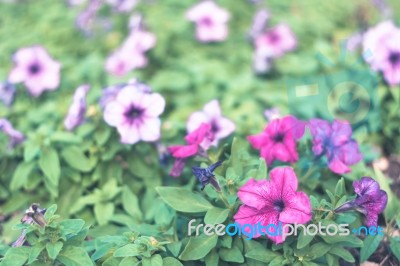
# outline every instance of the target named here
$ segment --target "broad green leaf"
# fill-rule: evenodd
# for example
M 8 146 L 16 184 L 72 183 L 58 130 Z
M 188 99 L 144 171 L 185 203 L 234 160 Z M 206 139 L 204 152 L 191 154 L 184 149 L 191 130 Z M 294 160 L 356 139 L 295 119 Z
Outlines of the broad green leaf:
M 269 250 L 264 247 L 260 245 L 255 245 L 254 248 L 249 250 L 245 255 L 245 257 L 256 260 L 261 262 L 268 263 L 269 263 L 275 259 L 279 254 L 270 250 Z
M 80 144 L 78 143 L 82 142 L 82 138 L 70 132 L 60 131 L 61 132 L 56 132 L 51 135 L 50 140 L 53 142 L 68 143 L 75 144 Z
M 95 132 L 94 136 L 97 143 L 100 146 L 104 145 L 107 141 L 111 135 L 111 128 L 108 126 L 103 126 L 99 128 L 98 128 Z
M 329 253 L 337 256 L 348 262 L 353 263 L 355 262 L 355 260 L 351 253 L 347 250 L 339 246 L 334 246 L 330 249 Z
M 363 262 L 367 260 L 375 251 L 378 247 L 380 243 L 383 238 L 383 236 L 379 234 L 375 235 L 368 235 L 364 240 L 364 244 L 361 248 L 360 253 L 360 261 Z
M 140 246 L 135 244 L 128 244 L 126 245 L 121 247 L 117 249 L 114 253 L 114 257 L 129 257 L 136 256 L 140 255 Z
M 165 266 L 183 266 L 183 264 L 178 260 L 172 257 L 165 257 L 167 258 L 163 258 L 163 262 L 162 265 Z
M 353 235 L 348 235 L 340 236 L 342 235 L 337 235 L 329 236 L 331 235 L 327 235 L 325 236 L 321 236 L 321 237 L 326 243 L 331 244 L 342 243 L 346 243 L 348 247 L 349 246 L 355 247 L 359 247 L 363 246 L 363 242 L 357 237 Z
M 140 263 L 139 260 L 135 257 L 124 257 L 126 258 L 122 259 L 118 266 L 134 266 L 139 264 Z
M 93 263 L 90 258 L 86 251 L 83 247 L 69 246 L 61 251 L 56 259 L 66 266 L 88 266 L 93 265 Z
M 140 209 L 138 199 L 136 195 L 132 193 L 132 192 L 129 187 L 125 186 L 122 191 L 122 204 L 124 209 L 128 214 L 137 219 L 142 219 L 142 213 Z
M 170 206 L 176 210 L 181 212 L 192 213 L 196 213 L 203 212 L 207 211 L 213 207 L 209 202 L 200 195 L 183 188 L 173 187 L 157 187 L 156 190 L 163 200 Z
M 318 242 L 320 243 L 313 244 L 310 248 L 308 252 L 308 254 L 312 256 L 313 258 L 317 258 L 322 256 L 328 252 L 330 250 L 331 246 L 322 242 Z
M 103 225 L 107 224 L 107 223 L 113 214 L 114 212 L 114 204 L 110 202 L 108 203 L 96 203 L 94 207 L 94 211 L 96 218 L 97 222 L 98 220 L 99 225 Z
M 179 259 L 186 261 L 191 260 L 197 260 L 206 256 L 210 251 L 210 250 L 216 246 L 218 238 L 218 236 L 214 234 L 215 235 L 209 236 L 204 235 L 198 236 L 190 237 L 188 243 L 183 251 L 179 257 Z
M 142 266 L 161 266 L 163 265 L 163 261 L 162 257 L 158 254 L 154 254 L 151 258 L 145 258 L 145 256 L 142 260 Z
M 30 264 L 34 262 L 45 247 L 45 245 L 40 242 L 36 244 L 31 248 L 30 254 L 29 252 L 28 264 Z
M 303 230 L 299 233 L 297 244 L 297 249 L 301 249 L 305 247 L 313 240 L 314 236 L 309 234 L 305 234 L 304 235 Z
M 48 209 L 47 207 L 45 214 L 44 215 L 44 217 L 46 220 L 47 221 L 54 215 L 57 209 L 57 205 L 55 204 L 51 205 Z
M 92 162 L 86 157 L 84 153 L 79 147 L 75 146 L 69 146 L 63 150 L 61 154 L 62 156 L 69 165 L 73 168 L 83 172 L 89 172 L 93 167 L 94 166 Z
M 28 258 L 30 253 L 30 248 L 28 247 L 22 246 L 24 247 L 20 247 L 12 248 L 8 249 L 5 255 L 0 264 L 0 266 L 20 266 L 24 265 Z
M 121 258 L 114 257 L 110 257 L 108 258 L 100 265 L 105 266 L 119 266 L 122 260 Z
M 28 141 L 24 143 L 24 160 L 25 162 L 29 162 L 33 160 L 33 158 L 34 158 L 39 154 L 40 150 L 40 146 L 36 144 L 37 143 L 30 141 Z
M 63 243 L 59 241 L 55 243 L 54 244 L 49 242 L 46 245 L 46 249 L 49 257 L 53 260 L 57 257 L 63 246 Z
M 173 242 L 166 245 L 166 246 L 169 251 L 176 257 L 179 255 L 182 245 L 182 242 Z
M 205 223 L 208 224 L 222 224 L 228 217 L 229 213 L 229 209 L 224 209 L 216 207 L 212 207 L 214 208 L 209 209 L 206 214 L 204 220 Z
M 221 259 L 227 262 L 231 262 L 242 263 L 244 262 L 244 258 L 241 252 L 238 247 L 234 246 L 233 247 L 229 249 L 227 248 L 221 248 L 219 251 L 219 255 Z
M 68 219 L 60 222 L 61 229 L 63 234 L 65 235 L 72 234 L 76 234 L 81 231 L 85 223 L 85 221 L 81 219 Z
M 205 262 L 206 266 L 218 266 L 219 264 L 219 256 L 214 247 L 205 258 Z
M 390 249 L 397 259 L 399 262 L 400 260 L 400 237 L 394 237 L 396 238 L 391 238 L 390 241 Z
M 36 163 L 32 162 L 23 162 L 19 164 L 14 172 L 10 185 L 10 189 L 13 191 L 17 190 L 23 186 L 27 181 Z
M 52 184 L 56 186 L 58 185 L 60 174 L 61 174 L 60 169 L 60 164 L 59 157 L 56 151 L 52 148 L 48 147 L 43 150 L 40 156 L 39 163 L 40 168 L 51 183 Z

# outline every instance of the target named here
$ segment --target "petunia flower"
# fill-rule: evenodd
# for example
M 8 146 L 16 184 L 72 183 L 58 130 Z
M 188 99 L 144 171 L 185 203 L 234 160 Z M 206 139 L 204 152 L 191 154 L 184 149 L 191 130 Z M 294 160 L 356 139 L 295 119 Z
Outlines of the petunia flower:
M 213 173 L 214 170 L 222 164 L 222 160 L 217 162 L 205 168 L 203 168 L 195 166 L 192 167 L 192 172 L 196 177 L 198 179 L 202 186 L 201 190 L 205 190 L 204 189 L 207 184 L 211 184 L 217 191 L 221 191 L 220 185 L 219 184 Z
M 365 222 L 368 227 L 377 226 L 378 218 L 379 213 L 382 213 L 386 207 L 388 198 L 385 191 L 380 189 L 379 183 L 370 177 L 363 177 L 359 180 L 353 182 L 353 187 L 355 192 L 358 196 L 353 200 L 349 201 L 345 203 L 341 206 L 336 209 L 335 212 L 338 213 L 350 210 L 355 210 L 361 212 L 366 218 Z
M 365 57 L 365 59 L 375 71 L 381 71 L 387 83 L 392 86 L 395 85 L 400 84 L 400 48 L 398 44 L 400 41 L 400 29 L 395 26 L 391 21 L 385 21 L 370 29 L 365 33 L 363 43 L 364 51 L 368 51 L 373 56 Z
M 9 82 L 16 83 L 24 82 L 24 83 L 31 95 L 36 97 L 42 94 L 46 90 L 54 90 L 59 86 L 60 80 L 60 70 L 61 66 L 59 62 L 53 60 L 44 48 L 40 46 L 32 46 L 34 47 L 21 48 L 13 55 L 14 67 L 8 77 Z
M 357 142 L 351 138 L 352 134 L 352 130 L 350 124 L 346 121 L 340 121 L 336 120 L 331 124 L 327 121 L 320 119 L 311 119 L 309 123 L 311 133 L 313 140 L 313 145 L 312 149 L 314 154 L 318 156 L 326 155 L 328 162 L 328 167 L 334 172 L 338 174 L 349 173 L 351 170 L 348 165 L 352 165 L 362 160 L 362 155 L 359 150 Z
M 155 141 L 159 139 L 161 122 L 159 118 L 165 107 L 165 100 L 159 93 L 144 93 L 139 89 L 135 89 L 133 85 L 127 85 L 119 91 L 116 97 L 105 106 L 104 115 L 105 122 L 110 125 L 116 127 L 121 137 L 121 143 L 134 144 L 141 140 L 144 141 Z
M 297 192 L 298 184 L 297 176 L 291 167 L 279 167 L 273 169 L 270 173 L 270 180 L 258 180 L 251 179 L 243 186 L 239 189 L 238 194 L 239 199 L 244 203 L 238 210 L 234 217 L 235 221 L 240 225 L 248 224 L 255 225 L 259 223 L 263 226 L 267 226 L 271 224 L 277 225 L 281 222 L 283 227 L 286 224 L 304 224 L 310 221 L 312 217 L 311 203 L 308 196 L 303 192 Z M 269 238 L 278 244 L 285 241 L 284 236 L 278 234 L 274 236 L 267 234 Z M 259 234 L 252 237 L 259 237 Z
M 129 12 L 138 4 L 139 0 L 106 0 L 107 3 L 113 7 L 118 12 Z
M 235 129 L 235 124 L 230 120 L 222 116 L 220 106 L 218 100 L 212 100 L 204 106 L 202 111 L 195 112 L 191 114 L 188 120 L 187 125 L 187 129 L 189 133 L 195 130 L 203 123 L 207 123 L 211 125 L 211 129 L 214 134 L 214 140 L 212 144 L 216 146 L 218 143 L 218 141 L 230 135 Z
M 206 0 L 196 5 L 189 9 L 186 13 L 186 18 L 196 24 L 196 38 L 201 42 L 217 42 L 222 41 L 226 39 L 228 35 L 228 30 L 227 23 L 230 19 L 230 15 L 228 11 L 220 7 L 212 1 Z
M 171 154 L 176 160 L 169 175 L 176 177 L 180 176 L 184 168 L 186 159 L 193 156 L 198 155 L 204 155 L 204 153 L 211 145 L 214 139 L 214 134 L 211 129 L 212 128 L 210 124 L 202 123 L 197 129 L 187 135 L 185 138 L 187 145 L 181 145 L 171 146 L 167 148 Z
M 90 89 L 90 85 L 81 85 L 81 86 L 77 88 L 75 92 L 73 97 L 73 101 L 69 108 L 67 115 L 64 121 L 64 125 L 66 129 L 70 131 L 74 129 L 76 127 L 83 123 L 86 110 L 86 98 L 87 94 Z
M 296 140 L 300 139 L 303 136 L 305 128 L 305 123 L 292 116 L 286 116 L 282 118 L 272 120 L 260 134 L 248 136 L 248 140 L 254 148 L 260 150 L 260 156 L 264 158 L 269 166 L 272 164 L 274 160 L 279 160 L 283 162 L 294 162 L 298 160 L 298 154 L 296 148 Z
M 9 147 L 11 147 L 11 148 L 18 144 L 22 143 L 24 141 L 25 137 L 22 133 L 14 129 L 12 125 L 7 119 L 3 118 L 1 118 L 0 121 L 0 131 L 1 131 L 9 137 Z
M 9 106 L 12 104 L 16 92 L 15 87 L 13 84 L 6 82 L 2 82 L 4 83 L 0 83 L 0 101 L 3 102 L 4 105 Z
M 288 25 L 284 24 L 281 24 L 269 30 L 264 33 L 259 35 L 255 40 L 255 47 L 256 51 L 259 50 L 264 50 L 269 51 L 271 57 L 274 58 L 281 57 L 286 53 L 295 49 L 297 45 L 297 41 L 294 34 Z
M 261 9 L 257 11 L 253 18 L 252 24 L 248 33 L 249 38 L 252 40 L 254 39 L 261 34 L 264 30 L 270 18 L 270 12 L 267 10 L 265 9 Z

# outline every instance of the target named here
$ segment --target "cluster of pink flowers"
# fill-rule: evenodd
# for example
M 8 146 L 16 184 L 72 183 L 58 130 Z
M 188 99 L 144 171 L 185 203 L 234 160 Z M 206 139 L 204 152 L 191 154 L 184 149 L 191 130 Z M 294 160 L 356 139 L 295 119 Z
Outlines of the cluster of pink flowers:
M 385 80 L 391 86 L 400 84 L 400 45 L 399 47 L 400 39 L 400 28 L 396 27 L 391 21 L 385 21 L 370 29 L 365 34 L 363 40 L 363 50 L 372 56 L 366 56 L 365 59 L 371 66 L 373 70 L 382 72 Z

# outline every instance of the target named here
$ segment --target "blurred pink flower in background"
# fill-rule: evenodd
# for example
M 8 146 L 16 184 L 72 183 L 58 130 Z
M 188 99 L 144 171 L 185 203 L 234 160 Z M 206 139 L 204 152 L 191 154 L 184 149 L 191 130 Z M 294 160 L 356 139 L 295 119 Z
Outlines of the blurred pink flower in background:
M 106 1 L 109 5 L 113 6 L 116 11 L 121 12 L 128 12 L 130 11 L 138 4 L 139 0 L 106 0 Z
M 105 106 L 104 115 L 105 122 L 110 125 L 116 127 L 121 137 L 121 143 L 134 144 L 141 140 L 144 141 L 155 141 L 159 139 L 160 135 L 161 120 L 159 118 L 165 107 L 165 100 L 159 93 L 145 93 L 139 89 L 135 89 L 133 85 L 128 85 L 120 90 L 114 100 L 112 100 Z
M 198 155 L 204 155 L 204 153 L 211 145 L 214 139 L 214 135 L 211 124 L 201 123 L 197 128 L 186 136 L 185 139 L 188 145 L 178 145 L 167 147 L 172 156 L 176 158 L 176 160 L 171 170 L 170 175 L 176 177 L 180 176 L 184 168 L 186 159 L 193 156 Z
M 270 171 L 270 180 L 257 180 L 251 179 L 239 189 L 238 194 L 239 199 L 244 203 L 238 210 L 234 217 L 235 221 L 241 225 L 248 224 L 255 225 L 259 223 L 263 226 L 267 226 L 272 223 L 277 226 L 281 222 L 283 227 L 286 224 L 304 224 L 311 220 L 312 216 L 312 210 L 309 198 L 304 192 L 297 192 L 298 184 L 297 176 L 291 167 L 278 167 Z M 278 244 L 282 243 L 285 239 L 281 235 L 273 236 L 266 234 L 269 238 Z M 258 231 L 254 237 L 259 237 L 260 233 Z M 272 233 L 278 233 L 273 230 L 267 230 Z
M 11 148 L 18 144 L 23 142 L 25 138 L 23 134 L 20 132 L 14 129 L 12 125 L 8 120 L 4 118 L 0 118 L 0 131 L 1 131 L 9 137 L 9 147 L 11 147 Z
M 3 82 L 1 83 L 0 84 L 0 101 L 3 102 L 4 105 L 9 106 L 12 104 L 16 91 L 15 87 L 14 85 L 7 82 Z
M 222 116 L 220 106 L 218 100 L 212 100 L 204 106 L 202 111 L 195 112 L 191 114 L 188 120 L 187 124 L 187 128 L 188 132 L 192 132 L 198 128 L 202 123 L 209 123 L 211 126 L 211 130 L 214 134 L 215 138 L 212 144 L 216 146 L 218 143 L 218 141 L 228 136 L 235 131 L 235 124 L 230 120 Z
M 83 123 L 85 115 L 86 109 L 86 98 L 87 94 L 90 89 L 90 85 L 80 85 L 76 90 L 73 97 L 73 101 L 69 108 L 67 115 L 64 121 L 64 125 L 66 129 L 70 131 L 74 129 L 76 127 Z
M 273 108 L 267 109 L 264 111 L 264 115 L 268 121 L 271 121 L 275 119 L 281 118 L 281 114 L 278 108 L 274 107 Z
M 196 24 L 196 37 L 199 41 L 204 42 L 215 42 L 222 41 L 226 39 L 228 35 L 228 28 L 227 23 L 230 19 L 230 15 L 228 11 L 220 7 L 212 1 L 203 1 L 189 9 L 186 13 L 186 18 Z
M 59 86 L 60 80 L 60 70 L 61 66 L 59 62 L 53 60 L 44 48 L 40 46 L 32 46 L 34 47 L 21 48 L 13 55 L 14 66 L 9 75 L 8 80 L 12 83 L 17 83 L 24 82 L 24 83 L 31 95 L 36 97 L 42 94 L 46 90 L 54 90 Z
M 367 51 L 372 55 L 364 58 L 370 64 L 372 69 L 376 71 L 382 71 L 384 78 L 388 84 L 392 86 L 395 85 L 400 84 L 400 45 L 399 47 L 400 39 L 400 28 L 398 28 L 390 21 L 385 21 L 368 30 L 364 35 L 363 44 L 364 51 Z
M 298 155 L 296 147 L 296 140 L 300 139 L 303 135 L 305 130 L 305 123 L 292 116 L 286 116 L 279 119 L 275 119 L 270 122 L 260 134 L 248 136 L 248 140 L 253 147 L 260 150 L 260 156 L 264 158 L 269 166 L 272 164 L 275 159 L 283 162 L 296 162 L 298 159 Z

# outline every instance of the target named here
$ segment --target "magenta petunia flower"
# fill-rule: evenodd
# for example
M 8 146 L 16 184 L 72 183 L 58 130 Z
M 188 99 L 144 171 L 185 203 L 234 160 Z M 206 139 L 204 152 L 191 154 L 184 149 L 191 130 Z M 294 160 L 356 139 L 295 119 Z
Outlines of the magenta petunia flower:
M 16 83 L 24 82 L 24 83 L 31 95 L 36 97 L 42 94 L 46 90 L 54 90 L 59 86 L 60 78 L 60 70 L 61 66 L 59 62 L 53 60 L 44 48 L 40 46 L 32 46 L 34 47 L 21 48 L 13 55 L 14 67 L 8 77 L 9 82 Z
M 235 221 L 241 225 L 248 224 L 255 225 L 259 222 L 263 227 L 272 224 L 277 225 L 282 222 L 282 226 L 293 223 L 300 224 L 304 224 L 310 221 L 312 217 L 312 213 L 311 204 L 308 196 L 303 192 L 297 192 L 298 184 L 297 176 L 291 167 L 279 167 L 273 169 L 270 173 L 270 180 L 258 180 L 251 179 L 243 186 L 239 189 L 238 194 L 239 199 L 244 203 L 238 210 L 234 217 Z M 270 236 L 272 235 L 266 235 L 277 244 L 281 243 L 285 240 L 282 235 Z M 258 233 L 255 237 L 260 237 Z
M 184 168 L 186 159 L 193 156 L 198 155 L 204 155 L 204 153 L 211 145 L 214 140 L 214 135 L 211 124 L 202 123 L 197 129 L 187 135 L 185 138 L 187 145 L 181 145 L 171 146 L 167 148 L 171 154 L 176 160 L 171 170 L 170 175 L 176 177 L 180 176 Z
M 260 156 L 265 159 L 268 165 L 272 164 L 274 160 L 279 160 L 285 162 L 294 162 L 298 160 L 298 155 L 296 147 L 296 140 L 300 139 L 303 136 L 305 128 L 305 123 L 292 116 L 287 116 L 280 119 L 275 119 L 270 122 L 260 134 L 248 136 L 248 140 L 254 148 L 260 150 Z
M 365 33 L 363 43 L 364 51 L 368 51 L 367 55 L 365 59 L 375 71 L 382 71 L 384 78 L 389 85 L 395 85 L 400 84 L 400 48 L 398 44 L 400 41 L 400 29 L 395 26 L 391 21 L 385 21 L 370 29 Z
M 7 119 L 3 118 L 1 118 L 0 121 L 0 131 L 1 131 L 9 137 L 9 147 L 11 147 L 11 148 L 18 144 L 23 142 L 25 138 L 25 136 L 20 132 L 14 129 L 12 125 Z
M 121 137 L 121 143 L 134 144 L 141 140 L 144 141 L 155 141 L 159 139 L 161 123 L 159 116 L 164 111 L 165 105 L 165 100 L 159 93 L 145 93 L 138 89 L 133 85 L 127 85 L 119 91 L 116 97 L 105 106 L 104 115 L 105 121 L 110 125 L 116 127 Z
M 211 125 L 211 129 L 214 134 L 214 138 L 213 145 L 217 145 L 219 140 L 224 138 L 230 135 L 235 129 L 235 124 L 230 120 L 222 116 L 220 106 L 218 100 L 212 100 L 204 106 L 202 111 L 195 112 L 191 114 L 188 120 L 187 124 L 187 128 L 188 132 L 192 132 L 198 128 L 202 123 L 207 123 Z
M 320 119 L 310 119 L 309 125 L 313 140 L 313 145 L 312 150 L 316 156 L 321 156 L 325 154 L 327 158 L 329 168 L 334 172 L 338 174 L 349 173 L 351 170 L 348 165 L 352 165 L 362 160 L 362 155 L 359 150 L 357 142 L 351 138 L 352 134 L 352 130 L 350 124 L 346 121 L 340 121 L 336 120 L 331 124 L 327 121 Z
M 73 97 L 73 101 L 69 108 L 67 115 L 65 118 L 64 123 L 65 128 L 70 131 L 74 129 L 76 127 L 83 123 L 86 110 L 86 98 L 87 94 L 90 89 L 90 85 L 81 85 L 81 86 L 77 88 L 75 92 Z
M 365 215 L 366 220 L 365 222 L 368 227 L 377 226 L 378 218 L 379 213 L 382 213 L 386 207 L 388 198 L 385 191 L 380 189 L 379 183 L 370 177 L 363 177 L 359 180 L 353 182 L 353 186 L 354 190 L 357 195 L 356 199 L 347 202 L 342 205 L 334 211 L 338 213 L 350 210 L 355 210 L 360 212 Z
M 12 104 L 16 92 L 15 87 L 14 85 L 7 82 L 3 82 L 1 83 L 0 84 L 0 101 L 3 102 L 4 105 L 9 106 Z
M 217 42 L 222 41 L 226 39 L 228 35 L 228 28 L 227 23 L 230 19 L 230 15 L 228 11 L 218 6 L 215 2 L 209 0 L 205 0 L 189 9 L 186 13 L 186 18 L 196 24 L 196 38 L 201 42 Z
M 280 57 L 286 53 L 295 49 L 297 45 L 297 41 L 294 34 L 288 25 L 284 24 L 281 24 L 273 28 L 258 36 L 255 41 L 255 46 L 256 50 L 260 49 L 269 51 L 271 57 L 275 58 Z

